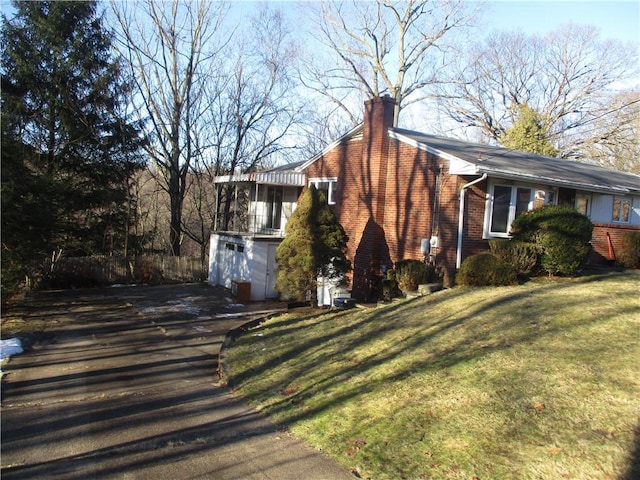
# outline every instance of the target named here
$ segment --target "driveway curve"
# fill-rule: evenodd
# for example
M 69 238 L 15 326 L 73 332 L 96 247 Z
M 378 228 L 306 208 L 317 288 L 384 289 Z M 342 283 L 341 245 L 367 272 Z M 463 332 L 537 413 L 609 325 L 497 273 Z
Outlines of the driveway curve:
M 52 335 L 48 340 L 13 358 L 5 368 L 2 392 L 2 480 L 21 479 L 209 479 L 354 479 L 350 472 L 272 423 L 221 385 L 217 373 L 220 349 L 227 332 L 278 307 L 274 304 L 235 305 L 223 289 L 198 284 L 165 286 L 130 286 L 118 288 L 39 292 L 28 297 L 24 307 L 24 315 L 47 322 Z

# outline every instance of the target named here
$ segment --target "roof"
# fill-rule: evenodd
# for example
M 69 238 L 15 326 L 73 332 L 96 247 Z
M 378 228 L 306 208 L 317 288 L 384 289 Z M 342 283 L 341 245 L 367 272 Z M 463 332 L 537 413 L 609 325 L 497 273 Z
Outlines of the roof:
M 436 136 L 398 128 L 389 130 L 391 137 L 445 158 L 450 161 L 450 173 L 460 175 L 481 175 L 485 173 L 491 177 L 543 183 L 551 185 L 570 187 L 590 191 L 610 192 L 624 194 L 631 193 L 640 194 L 640 176 L 591 164 L 533 154 L 510 149 Z
M 494 146 L 438 136 L 393 127 L 388 131 L 392 138 L 441 157 L 450 163 L 449 173 L 457 175 L 481 175 L 485 173 L 490 177 L 540 183 L 589 191 L 622 194 L 640 194 L 640 176 L 587 163 L 545 156 Z M 260 172 L 245 174 L 238 174 L 215 177 L 214 183 L 255 182 L 263 184 L 305 186 L 304 169 L 342 142 L 351 138 L 357 138 L 362 132 L 361 124 L 328 146 L 324 150 L 308 160 L 284 165 Z
M 305 163 L 302 161 L 294 163 L 275 167 L 264 171 L 248 173 L 243 174 L 239 173 L 213 177 L 213 183 L 243 183 L 254 182 L 260 184 L 294 186 L 302 186 L 306 185 L 304 173 L 295 169 Z

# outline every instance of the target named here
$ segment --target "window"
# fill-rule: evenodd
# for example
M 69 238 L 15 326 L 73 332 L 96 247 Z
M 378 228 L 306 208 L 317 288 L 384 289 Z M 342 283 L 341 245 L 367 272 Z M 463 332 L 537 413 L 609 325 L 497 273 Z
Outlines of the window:
M 631 199 L 624 197 L 619 197 L 615 196 L 613 201 L 612 218 L 613 222 L 625 223 L 629 223 L 630 219 L 631 205 Z
M 266 209 L 266 223 L 265 228 L 277 230 L 281 228 L 283 192 L 283 188 L 278 186 L 268 186 L 267 190 Z
M 510 225 L 517 216 L 533 208 L 533 196 L 535 192 L 533 188 L 527 187 L 520 187 L 504 185 L 494 185 L 493 188 L 490 215 L 489 234 L 499 236 L 508 236 Z
M 337 178 L 313 178 L 309 180 L 309 185 L 314 185 L 317 190 L 322 191 L 327 199 L 329 205 L 335 205 L 335 191 L 337 183 Z

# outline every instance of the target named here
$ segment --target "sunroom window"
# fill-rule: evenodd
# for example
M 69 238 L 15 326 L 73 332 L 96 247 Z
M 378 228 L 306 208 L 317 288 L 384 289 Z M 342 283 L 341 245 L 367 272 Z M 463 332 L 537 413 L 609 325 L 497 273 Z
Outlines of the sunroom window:
M 309 186 L 314 185 L 316 189 L 324 193 L 326 198 L 329 205 L 335 205 L 335 190 L 337 183 L 337 178 L 313 178 L 309 180 Z
M 612 221 L 622 223 L 629 223 L 630 219 L 631 205 L 631 199 L 626 197 L 619 197 L 614 197 L 612 215 Z
M 503 236 L 508 236 L 510 225 L 517 216 L 533 208 L 533 199 L 534 189 L 529 187 L 520 187 L 505 185 L 493 185 L 489 231 L 490 235 Z

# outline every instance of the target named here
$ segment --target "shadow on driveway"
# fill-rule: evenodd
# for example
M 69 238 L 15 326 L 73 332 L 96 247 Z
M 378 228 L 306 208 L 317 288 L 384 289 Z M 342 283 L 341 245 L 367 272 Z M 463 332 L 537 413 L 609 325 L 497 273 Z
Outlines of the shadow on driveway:
M 280 306 L 276 304 L 236 305 L 228 298 L 226 290 L 199 284 L 165 286 L 145 286 L 73 291 L 40 292 L 27 298 L 24 308 L 26 317 L 46 321 L 51 335 L 46 342 L 34 345 L 31 351 L 13 358 L 5 370 L 2 406 L 2 479 L 44 478 L 77 479 L 125 478 L 129 479 L 186 478 L 244 479 L 287 478 L 348 479 L 353 477 L 349 472 L 268 421 L 218 383 L 218 355 L 227 332 Z

